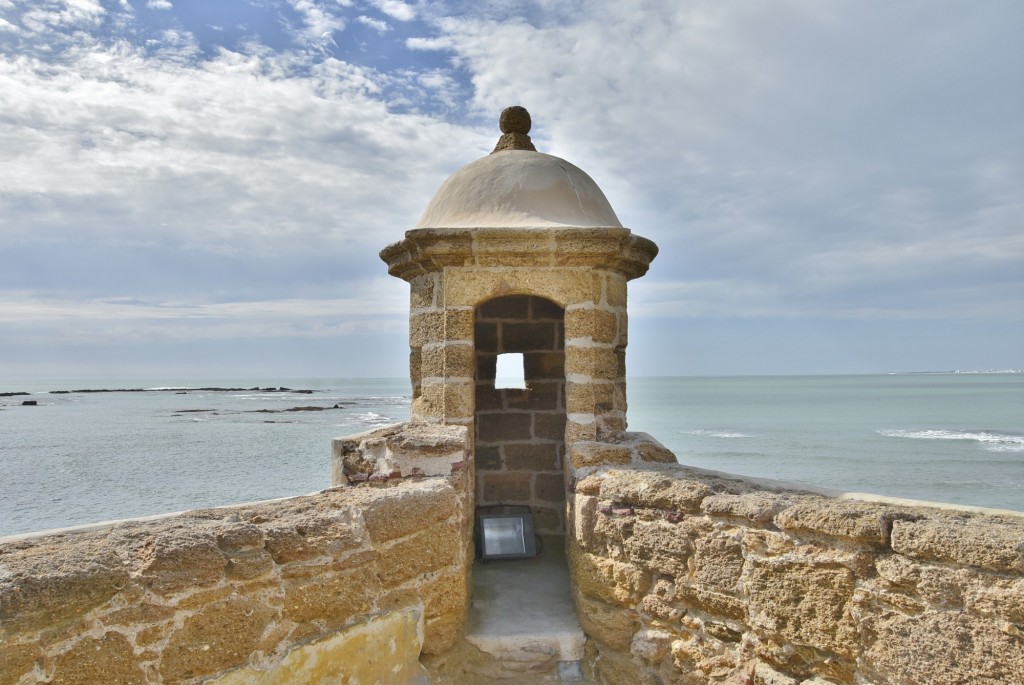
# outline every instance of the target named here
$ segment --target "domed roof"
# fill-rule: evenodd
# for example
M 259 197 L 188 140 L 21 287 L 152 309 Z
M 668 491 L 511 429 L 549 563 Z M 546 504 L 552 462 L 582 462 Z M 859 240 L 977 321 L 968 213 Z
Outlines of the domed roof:
M 503 135 L 494 152 L 465 166 L 447 179 L 432 198 L 417 225 L 417 229 L 433 228 L 550 227 L 618 227 L 622 226 L 601 189 L 585 172 L 563 159 L 535 151 L 529 137 L 530 119 L 525 109 L 518 107 L 506 109 L 501 118 Z

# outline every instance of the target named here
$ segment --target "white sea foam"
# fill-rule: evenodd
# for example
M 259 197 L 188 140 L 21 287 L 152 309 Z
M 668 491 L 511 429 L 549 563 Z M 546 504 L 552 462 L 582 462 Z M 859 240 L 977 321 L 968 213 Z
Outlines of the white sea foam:
M 386 416 L 372 411 L 369 412 L 353 414 L 353 418 L 361 422 L 372 425 L 382 425 L 390 423 L 393 420 Z
M 971 441 L 979 443 L 988 451 L 997 452 L 1024 452 L 1024 436 L 1014 435 L 985 431 L 963 431 L 939 429 L 919 430 L 882 429 L 875 432 L 886 437 L 932 440 L 952 440 Z
M 684 434 L 701 436 L 705 437 L 728 438 L 749 438 L 753 436 L 735 431 L 726 430 L 704 429 L 694 429 L 692 430 L 680 431 Z

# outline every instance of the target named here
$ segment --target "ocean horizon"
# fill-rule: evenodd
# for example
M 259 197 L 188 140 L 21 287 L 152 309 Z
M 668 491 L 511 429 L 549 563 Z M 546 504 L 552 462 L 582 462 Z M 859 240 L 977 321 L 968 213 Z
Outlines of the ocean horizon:
M 84 378 L 0 381 L 0 535 L 310 493 L 330 486 L 330 439 L 409 419 L 411 393 L 408 379 L 233 378 L 229 379 Z M 864 375 L 629 377 L 629 430 L 647 432 L 675 453 L 680 464 L 808 486 L 956 504 L 1024 511 L 1024 373 L 953 371 Z

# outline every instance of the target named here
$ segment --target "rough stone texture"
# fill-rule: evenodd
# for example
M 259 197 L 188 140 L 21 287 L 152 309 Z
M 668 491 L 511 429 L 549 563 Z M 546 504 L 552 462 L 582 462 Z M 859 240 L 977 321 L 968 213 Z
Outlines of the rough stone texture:
M 592 672 L 597 682 L 761 685 L 1004 684 L 1024 681 L 1024 573 L 1019 565 L 1024 542 L 1024 517 L 835 498 L 679 466 L 650 465 L 632 457 L 628 465 L 585 466 L 570 501 L 569 560 L 582 625 L 593 640 Z M 577 452 L 618 454 L 636 441 L 627 436 L 618 441 L 576 444 Z
M 305 497 L 191 513 L 150 521 L 128 521 L 104 530 L 31 537 L 0 545 L 0 685 L 35 683 L 196 683 L 238 669 L 248 669 L 248 677 L 223 682 L 288 683 L 329 681 L 292 679 L 288 674 L 326 668 L 320 660 L 326 655 L 362 654 L 371 674 L 397 665 L 366 649 L 375 644 L 401 644 L 403 663 L 413 664 L 421 650 L 445 651 L 459 639 L 468 599 L 467 580 L 471 558 L 471 469 L 458 469 L 447 477 L 395 479 L 359 487 L 337 488 Z M 413 430 L 395 448 L 429 453 L 429 440 Z M 425 683 L 423 670 L 408 666 L 409 679 L 386 682 Z M 374 623 L 376 616 L 395 611 L 407 617 L 396 623 Z M 440 438 L 442 453 L 453 445 Z M 387 625 L 383 632 L 366 626 Z
M 418 660 L 422 647 L 423 621 L 421 613 L 413 609 L 393 612 L 373 617 L 366 622 L 339 632 L 331 636 L 294 649 L 281 661 L 268 668 L 245 667 L 209 682 L 213 685 L 281 685 L 343 683 L 387 683 L 391 685 L 429 685 L 429 675 Z
M 131 685 L 144 682 L 145 674 L 136 659 L 130 641 L 118 633 L 109 632 L 97 639 L 87 637 L 78 641 L 72 648 L 56 656 L 53 661 L 52 683 L 59 683 L 63 685 L 94 685 L 98 683 L 113 685 Z
M 392 479 L 414 476 L 448 475 L 469 459 L 468 428 L 460 425 L 443 425 L 412 422 L 386 426 L 363 433 L 334 439 L 332 443 L 332 485 L 339 486 L 370 481 L 378 483 Z

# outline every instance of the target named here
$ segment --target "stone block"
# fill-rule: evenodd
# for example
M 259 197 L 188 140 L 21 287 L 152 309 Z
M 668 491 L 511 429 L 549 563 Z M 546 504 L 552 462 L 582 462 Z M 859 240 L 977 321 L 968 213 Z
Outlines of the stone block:
M 58 628 L 75 622 L 91 610 L 104 604 L 129 583 L 129 572 L 110 546 L 99 540 L 85 538 L 80 545 L 67 544 L 63 550 L 59 541 L 52 544 L 42 543 L 18 552 L 3 555 L 3 571 L 0 575 L 0 628 L 4 631 L 34 631 L 46 628 Z
M 415 593 L 423 601 L 425 618 L 429 620 L 435 618 L 448 615 L 460 617 L 464 614 L 469 600 L 466 580 L 461 568 L 457 571 L 441 574 L 417 586 Z
M 476 412 L 498 413 L 504 410 L 504 391 L 495 389 L 493 384 L 493 380 L 481 382 L 477 382 L 475 394 L 476 400 Z M 477 421 L 477 436 L 479 440 L 479 421 Z
M 227 561 L 218 546 L 215 535 L 208 531 L 176 526 L 160 529 L 149 544 L 145 545 L 140 555 L 139 566 L 139 579 L 153 592 L 164 595 L 215 583 L 223 579 Z
M 851 612 L 851 602 L 855 586 L 854 574 L 846 567 L 761 560 L 753 564 L 746 582 L 751 620 L 754 627 L 773 636 L 775 640 L 782 640 L 849 657 L 856 653 L 857 627 Z
M 537 267 L 536 268 L 504 271 L 464 269 L 450 271 L 445 274 L 446 303 L 453 306 L 474 306 L 498 296 L 519 293 L 528 293 L 546 298 L 563 307 L 567 305 L 598 302 L 602 293 L 602 286 L 599 275 L 589 270 L 570 271 Z
M 477 471 L 500 471 L 503 467 L 502 459 L 499 446 L 477 446 L 475 449 L 475 462 Z
M 742 546 L 732 537 L 718 536 L 714 537 L 699 537 L 694 540 L 694 579 L 706 588 L 723 592 L 732 592 L 736 590 L 741 577 L 744 563 Z
M 532 415 L 525 412 L 506 412 L 498 414 L 481 414 L 477 421 L 477 435 L 482 442 L 495 443 L 510 441 L 524 441 L 532 439 Z
M 571 578 L 576 589 L 581 593 L 607 603 L 623 607 L 635 606 L 639 599 L 651 584 L 651 575 L 637 566 L 592 554 L 570 547 L 569 564 Z
M 446 419 L 472 419 L 475 411 L 475 400 L 474 395 L 475 385 L 472 381 L 454 382 L 439 378 L 429 379 L 425 378 L 421 386 L 421 393 L 419 411 L 413 411 L 417 417 L 442 417 Z M 472 376 L 471 369 L 468 376 Z
M 597 512 L 598 500 L 594 497 L 576 493 L 573 497 L 573 505 L 571 510 L 573 519 L 572 530 L 573 540 L 585 551 L 593 553 L 601 553 L 601 548 L 599 539 L 595 532 L 595 527 L 598 516 Z
M 274 566 L 274 562 L 270 554 L 263 550 L 254 550 L 229 555 L 225 573 L 227 578 L 231 580 L 250 580 L 270 572 Z
M 531 490 L 532 474 L 527 472 L 513 472 L 511 473 L 492 473 L 483 475 L 483 503 L 497 503 L 504 502 L 527 503 L 531 501 Z
M 744 601 L 735 597 L 717 592 L 709 591 L 687 585 L 677 584 L 675 588 L 674 597 L 679 606 L 687 609 L 696 609 L 710 616 L 741 621 L 746 620 L 748 615 L 747 606 Z
M 176 612 L 174 607 L 146 602 L 136 603 L 122 609 L 105 614 L 102 620 L 105 625 L 129 627 L 138 624 L 148 624 L 161 622 L 171 619 Z
M 497 354 L 499 350 L 498 339 L 498 324 L 494 322 L 486 322 L 476 321 L 474 324 L 474 346 L 480 353 Z M 490 376 L 481 376 L 481 378 L 493 378 L 493 368 Z
M 862 657 L 863 673 L 878 683 L 915 683 L 939 685 L 1018 683 L 1024 670 L 1024 638 L 1004 632 L 996 622 L 957 612 L 939 612 L 913 616 L 893 614 L 866 619 L 865 632 L 873 638 Z
M 569 419 L 567 418 L 565 433 L 565 439 L 567 446 L 579 441 L 594 441 L 597 437 L 597 423 L 593 421 L 587 422 Z
M 453 647 L 463 635 L 464 617 L 453 613 L 447 613 L 425 621 L 422 653 L 428 655 L 436 655 L 444 653 Z M 422 685 L 430 681 L 419 680 L 410 682 L 410 685 Z
M 532 509 L 535 527 L 538 532 L 564 534 L 565 530 L 565 524 L 563 518 L 563 508 L 538 506 L 534 505 Z
M 880 546 L 886 542 L 884 529 L 887 514 L 891 513 L 892 507 L 864 502 L 803 496 L 792 505 L 780 512 L 775 518 L 775 523 L 780 529 L 795 532 L 806 531 L 851 539 L 863 543 Z
M 560 467 L 558 456 L 558 446 L 553 443 L 541 443 L 537 444 L 521 443 L 504 444 L 504 462 L 507 469 L 511 471 L 559 471 Z
M 15 643 L 10 640 L 0 639 L 0 682 L 4 685 L 11 685 L 19 682 L 22 677 L 34 669 L 37 659 L 41 659 L 42 651 L 39 645 L 34 643 L 26 644 Z
M 423 379 L 432 378 L 472 378 L 476 369 L 477 361 L 476 351 L 470 343 L 459 342 L 440 345 L 425 346 L 422 350 L 421 370 Z
M 601 484 L 601 498 L 623 503 L 688 513 L 698 513 L 703 500 L 713 492 L 709 486 L 699 481 L 674 476 L 669 466 L 666 470 L 609 470 Z
M 247 664 L 250 655 L 260 641 L 268 623 L 276 611 L 248 597 L 227 600 L 206 606 L 184 621 L 182 627 L 172 633 L 162 654 L 159 670 L 166 681 L 175 682 L 214 674 L 227 669 Z
M 534 499 L 545 502 L 564 502 L 566 498 L 566 489 L 564 481 L 564 476 L 561 474 L 538 474 L 534 476 Z
M 135 685 L 146 682 L 146 675 L 139 666 L 132 647 L 127 638 L 118 633 L 109 632 L 98 638 L 83 637 L 69 650 L 54 658 L 52 683 L 64 685 L 93 685 L 100 683 L 107 685 Z
M 527 380 L 528 388 L 524 390 L 508 389 L 502 390 L 505 396 L 505 406 L 511 410 L 552 411 L 558 410 L 561 404 L 561 397 L 563 390 L 563 384 L 555 382 L 535 381 Z
M 397 456 L 411 459 L 431 457 L 447 457 L 465 452 L 468 445 L 468 429 L 463 426 L 416 423 L 406 423 L 399 425 L 386 436 L 385 443 L 388 449 Z
M 265 545 L 273 561 L 279 564 L 283 564 L 312 559 L 320 555 L 320 550 L 307 543 L 306 539 L 297 532 L 292 526 L 282 526 L 267 529 Z
M 523 320 L 529 317 L 530 309 L 530 297 L 523 295 L 512 295 L 497 298 L 484 302 L 477 308 L 477 319 L 498 320 L 510 319 Z
M 644 522 L 638 521 L 633 524 L 632 535 L 624 540 L 624 550 L 629 559 L 634 563 L 655 572 L 669 576 L 681 581 L 689 577 L 689 561 L 693 553 L 693 543 L 684 530 L 675 525 L 659 521 L 653 522 Z
M 999 578 L 983 577 L 969 583 L 964 592 L 964 600 L 968 609 L 975 615 L 1003 620 L 1024 627 L 1024 578 Z
M 892 523 L 891 546 L 894 551 L 916 559 L 929 559 L 957 563 L 997 571 L 1024 572 L 1024 521 L 996 521 L 989 517 L 960 517 L 952 515 L 936 515 L 919 521 L 897 520 Z
M 373 564 L 341 573 L 323 573 L 309 577 L 284 580 L 283 617 L 297 623 L 314 622 L 327 629 L 337 629 L 355 617 L 367 614 L 370 610 L 375 597 L 380 594 L 382 587 Z
M 551 412 L 535 413 L 533 420 L 533 432 L 535 438 L 562 442 L 564 439 L 566 419 L 565 412 Z
M 577 591 L 574 595 L 578 618 L 585 634 L 610 648 L 628 653 L 635 633 L 641 627 L 639 618 L 634 610 L 615 605 L 610 605 L 600 600 L 589 597 Z
M 259 549 L 263 547 L 264 537 L 262 530 L 254 524 L 244 521 L 237 522 L 222 522 L 216 531 L 216 537 L 217 543 L 221 550 L 228 554 L 239 551 Z
M 567 414 L 598 414 L 611 411 L 613 407 L 614 387 L 609 383 L 566 383 L 566 398 Z
M 663 463 L 674 464 L 678 463 L 676 456 L 673 452 L 659 443 L 647 441 L 644 441 L 637 444 L 636 451 L 640 461 L 648 463 Z
M 431 308 L 436 305 L 435 293 L 438 285 L 438 277 L 435 273 L 414 278 L 410 282 L 410 310 Z
M 452 487 L 438 480 L 427 483 L 416 483 L 372 492 L 374 496 L 367 498 L 361 509 L 363 519 L 371 540 L 377 544 L 409 535 L 431 524 L 446 520 L 459 509 L 459 502 Z
M 460 532 L 458 528 L 447 523 L 440 523 L 378 550 L 380 556 L 378 574 L 382 583 L 386 585 L 396 585 L 428 572 L 435 571 L 458 563 L 461 557 L 462 549 Z
M 561 382 L 564 377 L 564 351 L 557 351 L 535 352 L 524 352 L 524 372 L 527 380 L 538 380 L 549 379 Z
M 752 679 L 753 685 L 798 685 L 802 680 L 791 677 L 777 671 L 767 664 L 758 662 L 755 666 Z
M 421 347 L 429 343 L 433 343 L 449 341 L 472 341 L 474 333 L 473 314 L 471 310 L 461 309 L 447 309 L 442 311 L 431 311 L 410 315 L 410 344 L 415 347 Z
M 564 309 L 556 303 L 543 297 L 530 297 L 530 317 L 534 320 L 550 320 L 558 322 L 562 321 L 564 317 Z
M 612 345 L 618 343 L 618 318 L 616 314 L 605 309 L 595 307 L 587 309 L 571 309 L 565 313 L 565 336 L 567 340 L 592 340 L 593 342 Z
M 611 348 L 588 347 L 575 345 L 570 343 L 565 345 L 565 372 L 567 376 L 573 375 L 588 376 L 595 380 L 603 380 L 614 381 L 625 377 L 625 370 L 622 365 L 623 359 L 621 355 L 617 355 L 615 350 Z
M 568 449 L 570 459 L 574 468 L 578 469 L 592 466 L 629 464 L 632 459 L 632 450 L 628 446 L 589 441 L 580 441 L 572 444 Z
M 549 322 L 529 323 L 506 323 L 501 324 L 500 352 L 524 353 L 529 352 L 556 351 L 556 329 L 555 324 Z
M 794 496 L 764 491 L 756 491 L 740 494 L 730 494 L 726 493 L 710 495 L 702 501 L 701 509 L 704 513 L 718 517 L 741 518 L 762 525 L 771 522 L 778 513 L 792 504 Z
M 608 273 L 603 276 L 603 291 L 602 304 L 615 308 L 625 308 L 627 305 L 627 280 L 622 274 Z

